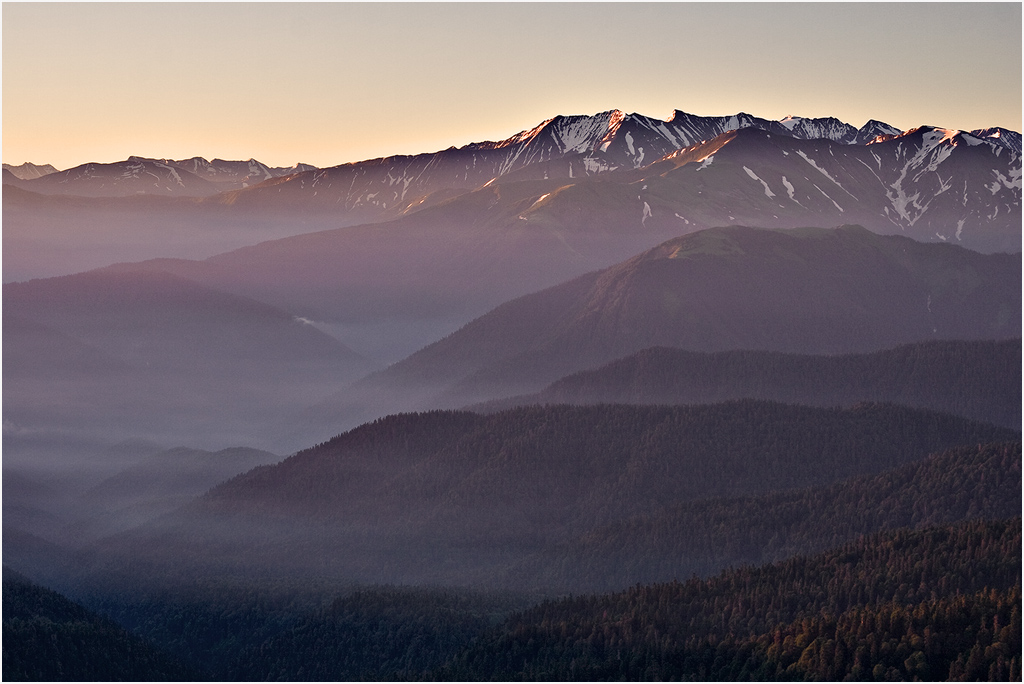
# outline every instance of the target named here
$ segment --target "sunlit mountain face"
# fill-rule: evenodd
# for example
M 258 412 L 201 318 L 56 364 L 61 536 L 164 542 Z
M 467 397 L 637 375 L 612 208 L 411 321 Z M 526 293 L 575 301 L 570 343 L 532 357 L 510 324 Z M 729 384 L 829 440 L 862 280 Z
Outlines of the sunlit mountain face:
M 330 166 L 271 167 L 256 160 L 131 158 L 59 170 L 44 164 L 3 165 L 4 678 L 32 680 L 683 679 L 1020 679 L 1021 138 L 1007 129 L 896 128 L 875 119 L 858 128 L 834 118 L 700 117 L 677 110 L 665 120 L 614 110 L 592 115 L 557 115 L 504 140 Z

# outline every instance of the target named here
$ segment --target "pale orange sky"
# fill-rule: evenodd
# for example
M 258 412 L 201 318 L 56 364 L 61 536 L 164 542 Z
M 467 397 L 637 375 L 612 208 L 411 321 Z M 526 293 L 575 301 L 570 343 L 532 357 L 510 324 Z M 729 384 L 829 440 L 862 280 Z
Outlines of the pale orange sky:
M 872 117 L 904 129 L 926 124 L 968 130 L 992 125 L 1021 130 L 1021 3 L 753 3 L 455 3 L 311 3 L 3 3 L 3 162 L 48 163 L 62 169 L 90 161 L 111 162 L 130 156 L 256 159 L 281 167 L 301 161 L 324 166 L 395 154 L 412 154 L 507 137 L 557 114 L 592 114 L 614 108 L 665 118 L 676 108 L 699 115 L 726 115 L 743 111 L 766 118 L 833 115 L 858 127 Z

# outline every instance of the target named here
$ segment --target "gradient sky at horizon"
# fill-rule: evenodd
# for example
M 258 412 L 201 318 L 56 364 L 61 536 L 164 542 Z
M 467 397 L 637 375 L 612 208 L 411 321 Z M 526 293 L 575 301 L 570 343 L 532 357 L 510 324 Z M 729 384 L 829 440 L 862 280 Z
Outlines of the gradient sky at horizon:
M 278 167 L 304 161 L 321 167 L 395 154 L 412 154 L 507 137 L 558 114 L 591 114 L 615 108 L 667 119 L 675 108 L 697 115 L 728 115 L 743 111 L 772 120 L 788 116 L 835 116 L 858 127 L 872 117 L 906 130 L 924 124 L 968 130 L 992 125 L 1021 130 L 1021 3 L 411 3 L 3 3 L 3 162 L 49 163 L 61 169 L 92 161 L 109 163 L 129 157 L 256 159 Z

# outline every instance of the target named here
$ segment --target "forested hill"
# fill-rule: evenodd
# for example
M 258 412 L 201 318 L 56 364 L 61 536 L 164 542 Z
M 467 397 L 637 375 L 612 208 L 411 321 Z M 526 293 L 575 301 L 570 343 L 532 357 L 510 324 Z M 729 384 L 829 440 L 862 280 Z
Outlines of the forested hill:
M 915 532 L 899 531 L 861 539 L 813 557 L 799 557 L 774 565 L 730 571 L 711 579 L 638 587 L 624 593 L 573 598 L 543 604 L 514 617 L 435 674 L 436 679 L 452 681 L 573 680 L 583 681 L 678 680 L 912 680 L 1021 680 L 1021 518 L 1005 521 L 981 521 Z
M 1013 517 L 1021 510 L 1021 445 L 1019 441 L 956 448 L 876 475 L 855 477 L 833 484 L 759 496 L 703 500 L 672 506 L 657 513 L 598 528 L 566 544 L 545 549 L 507 570 L 510 583 L 544 582 L 567 591 L 610 591 L 640 583 L 660 582 L 717 572 L 723 568 L 780 561 L 793 556 L 832 548 L 862 535 L 901 528 L 918 528 L 981 518 L 998 519 Z
M 941 411 L 1015 428 L 1021 428 L 1021 339 L 994 341 L 950 340 L 910 344 L 872 353 L 830 356 L 758 351 L 732 351 L 705 353 L 662 347 L 650 348 L 595 369 L 576 373 L 555 382 L 539 393 L 481 404 L 476 410 L 495 411 L 517 405 L 555 403 L 587 404 L 600 403 L 674 404 L 707 403 L 747 397 L 819 406 L 849 405 L 861 401 L 884 401 Z
M 261 467 L 224 483 L 184 510 L 93 546 L 77 565 L 111 577 L 145 571 L 165 582 L 173 574 L 183 581 L 198 572 L 344 577 L 355 581 L 494 586 L 500 571 L 541 550 L 630 517 L 659 513 L 671 506 L 718 497 L 738 497 L 833 483 L 847 477 L 878 473 L 955 446 L 1019 439 L 1019 432 L 941 414 L 891 405 L 865 404 L 846 409 L 813 408 L 747 400 L 707 406 L 628 406 L 624 405 L 523 407 L 491 415 L 451 412 L 394 415 L 363 426 L 275 465 Z
M 34 584 L 26 578 L 4 566 L 3 573 L 3 681 L 185 681 L 195 679 L 194 673 L 111 621 L 92 612 L 57 593 Z

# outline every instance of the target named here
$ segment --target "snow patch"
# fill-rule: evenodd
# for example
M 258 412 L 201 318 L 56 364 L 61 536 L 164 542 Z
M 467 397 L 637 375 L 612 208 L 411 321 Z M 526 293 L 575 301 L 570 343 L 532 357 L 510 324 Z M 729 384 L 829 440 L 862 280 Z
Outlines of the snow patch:
M 823 168 L 820 166 L 802 150 L 797 150 L 797 154 L 802 157 L 805 161 L 823 175 L 834 184 L 845 191 L 841 184 L 834 178 Z M 850 194 L 848 190 L 846 194 Z
M 589 174 L 601 173 L 604 172 L 614 170 L 616 167 L 610 165 L 595 157 L 584 157 L 583 160 L 584 169 Z
M 833 199 L 829 196 L 823 191 L 816 184 L 812 184 L 821 194 L 831 201 L 836 208 L 841 212 L 844 212 L 844 209 Z
M 764 189 L 766 196 L 770 198 L 775 198 L 775 193 L 771 191 L 771 190 L 767 182 L 762 179 L 753 171 L 749 167 L 743 166 L 744 170 L 749 177 L 754 180 L 760 182 Z
M 1011 175 L 1016 177 L 1007 178 L 999 170 L 993 170 L 993 174 L 995 175 L 997 182 L 997 188 L 999 184 L 1009 189 L 1022 189 L 1021 176 L 1021 171 L 1019 168 L 1011 171 Z M 997 190 L 993 190 L 994 195 Z
M 795 199 L 795 189 L 791 182 L 784 176 L 782 176 L 782 182 L 787 191 L 789 198 L 796 203 L 801 206 L 803 206 L 799 201 Z

